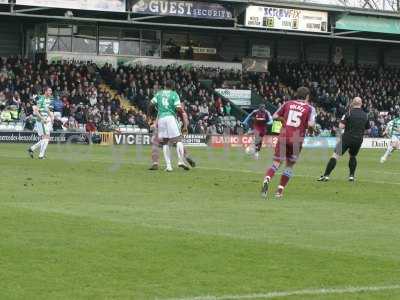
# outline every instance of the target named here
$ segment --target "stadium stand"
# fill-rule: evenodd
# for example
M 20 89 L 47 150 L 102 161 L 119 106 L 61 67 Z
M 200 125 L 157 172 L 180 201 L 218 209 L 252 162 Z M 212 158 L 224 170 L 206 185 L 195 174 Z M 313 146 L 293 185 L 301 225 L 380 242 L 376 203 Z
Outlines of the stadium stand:
M 55 98 L 54 105 L 57 118 L 55 129 L 84 130 L 88 121 L 100 131 L 119 130 L 123 131 L 148 129 L 149 125 L 145 115 L 149 101 L 157 90 L 163 86 L 168 79 L 173 79 L 176 83 L 176 88 L 189 114 L 191 133 L 208 134 L 238 133 L 243 126 L 232 113 L 230 102 L 214 93 L 214 88 L 249 89 L 261 98 L 263 102 L 278 106 L 285 101 L 294 97 L 294 90 L 301 85 L 310 87 L 318 115 L 317 120 L 322 135 L 331 135 L 335 134 L 339 118 L 345 113 L 349 100 L 359 94 L 365 101 L 364 109 L 368 111 L 371 122 L 371 136 L 377 137 L 382 135 L 386 123 L 399 108 L 399 68 L 380 68 L 369 66 L 359 66 L 271 61 L 268 73 L 248 73 L 209 68 L 198 68 L 139 66 L 121 66 L 116 69 L 107 64 L 100 68 L 94 64 L 72 63 L 50 63 L 43 61 L 36 64 L 18 57 L 1 58 L 0 67 L 0 108 L 1 128 L 10 130 L 10 127 L 32 129 L 31 116 L 35 96 L 47 85 L 53 88 Z M 212 82 L 208 88 L 202 81 Z

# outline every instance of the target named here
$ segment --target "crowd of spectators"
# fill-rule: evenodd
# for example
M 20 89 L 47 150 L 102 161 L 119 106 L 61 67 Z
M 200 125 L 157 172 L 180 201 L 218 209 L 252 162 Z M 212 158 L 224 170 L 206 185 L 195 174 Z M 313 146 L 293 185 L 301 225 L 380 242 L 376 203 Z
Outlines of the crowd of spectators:
M 141 128 L 146 128 L 148 125 L 144 114 L 136 110 L 127 110 L 122 107 L 118 95 L 114 95 L 105 89 L 101 89 L 100 85 L 103 81 L 97 66 L 93 64 L 69 63 L 50 64 L 41 60 L 35 64 L 30 61 L 16 57 L 0 58 L 0 117 L 2 122 L 9 122 L 19 120 L 24 120 L 26 129 L 32 129 L 34 122 L 32 115 L 32 108 L 38 95 L 42 93 L 44 87 L 52 87 L 54 99 L 53 103 L 55 115 L 54 130 L 76 130 L 87 124 L 89 128 L 97 130 L 110 130 L 116 128 L 121 124 L 136 125 Z
M 175 83 L 175 89 L 180 96 L 182 104 L 188 113 L 189 121 L 189 132 L 199 134 L 221 134 L 225 132 L 233 133 L 238 129 L 236 120 L 231 118 L 231 109 L 230 102 L 226 101 L 214 93 L 212 84 L 221 82 L 219 77 L 228 79 L 235 77 L 238 79 L 240 74 L 216 69 L 196 68 L 186 69 L 182 67 L 169 67 L 165 68 L 150 66 L 141 66 L 127 67 L 121 66 L 115 71 L 109 66 L 105 66 L 100 71 L 103 77 L 108 84 L 121 95 L 130 101 L 132 105 L 138 107 L 141 111 L 146 112 L 151 99 L 156 92 L 165 85 L 167 80 L 173 80 Z M 208 80 L 211 84 L 209 88 L 200 82 L 200 80 Z
M 382 136 L 385 126 L 389 120 L 393 118 L 396 112 L 400 112 L 400 69 L 389 67 L 381 68 L 373 66 L 359 66 L 328 64 L 317 64 L 286 62 L 276 62 L 272 61 L 269 65 L 269 73 L 256 74 L 252 73 L 242 74 L 238 88 L 250 89 L 261 97 L 265 103 L 273 104 L 278 107 L 285 101 L 295 98 L 295 90 L 300 86 L 306 86 L 310 88 L 313 105 L 317 108 L 317 123 L 322 133 L 326 135 L 335 135 L 340 118 L 347 112 L 349 102 L 358 95 L 364 100 L 363 108 L 369 115 L 371 126 L 369 134 L 373 137 Z
M 94 64 L 72 63 L 49 63 L 44 61 L 35 63 L 16 57 L 0 59 L 0 117 L 3 122 L 23 119 L 28 129 L 32 128 L 33 122 L 31 115 L 35 97 L 47 86 L 53 88 L 56 119 L 54 126 L 56 130 L 66 129 L 73 130 L 86 124 L 92 131 L 117 129 L 120 125 L 130 125 L 148 129 L 151 123 L 145 116 L 151 97 L 171 79 L 176 83 L 176 89 L 189 116 L 191 133 L 206 134 L 238 133 L 243 132 L 243 125 L 233 117 L 232 108 L 229 102 L 214 93 L 215 88 L 249 89 L 265 103 L 277 107 L 287 100 L 295 97 L 296 87 L 303 85 L 310 88 L 313 102 L 317 109 L 317 122 L 323 135 L 335 135 L 339 119 L 346 111 L 349 101 L 356 96 L 360 96 L 364 101 L 364 108 L 369 114 L 371 125 L 370 135 L 374 137 L 381 136 L 386 124 L 400 108 L 400 69 L 387 67 L 357 66 L 329 64 L 315 64 L 292 62 L 269 62 L 269 73 L 243 73 L 238 71 L 207 68 L 198 68 L 139 66 L 121 66 L 117 68 L 107 64 L 100 68 Z M 121 98 L 128 99 L 132 107 L 124 108 L 121 104 Z M 114 90 L 115 94 L 101 88 L 103 81 Z

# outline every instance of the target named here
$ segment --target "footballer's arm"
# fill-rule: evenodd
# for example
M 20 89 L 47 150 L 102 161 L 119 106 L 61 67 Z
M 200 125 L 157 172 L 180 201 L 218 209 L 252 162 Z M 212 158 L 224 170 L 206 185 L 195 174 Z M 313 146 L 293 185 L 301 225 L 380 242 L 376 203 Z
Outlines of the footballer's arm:
M 183 123 L 183 127 L 182 130 L 184 134 L 187 134 L 188 132 L 188 124 L 189 126 L 188 116 L 184 108 L 180 105 L 176 107 L 177 111 L 177 112 L 181 119 Z

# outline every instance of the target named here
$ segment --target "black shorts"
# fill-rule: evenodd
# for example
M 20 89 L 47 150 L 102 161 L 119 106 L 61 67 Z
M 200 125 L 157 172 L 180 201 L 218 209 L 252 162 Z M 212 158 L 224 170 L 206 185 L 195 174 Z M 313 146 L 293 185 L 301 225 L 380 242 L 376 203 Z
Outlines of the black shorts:
M 343 137 L 342 137 L 337 145 L 336 144 L 335 153 L 340 156 L 341 156 L 346 153 L 347 149 L 349 152 L 350 156 L 357 156 L 362 145 L 363 140 L 357 140 L 349 138 Z

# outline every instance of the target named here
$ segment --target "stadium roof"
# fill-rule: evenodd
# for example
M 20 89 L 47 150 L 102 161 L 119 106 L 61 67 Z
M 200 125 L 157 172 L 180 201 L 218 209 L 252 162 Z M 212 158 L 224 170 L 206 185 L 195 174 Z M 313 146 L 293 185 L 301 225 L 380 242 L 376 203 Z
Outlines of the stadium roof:
M 187 30 L 210 30 L 235 32 L 262 33 L 323 38 L 329 39 L 366 41 L 379 42 L 400 43 L 397 34 L 373 34 L 356 30 L 335 30 L 334 21 L 336 17 L 340 17 L 344 13 L 348 15 L 360 14 L 362 15 L 394 17 L 399 18 L 400 15 L 396 12 L 384 11 L 374 11 L 365 9 L 322 5 L 304 1 L 322 1 L 316 0 L 290 1 L 248 0 L 219 0 L 217 1 L 207 1 L 223 3 L 235 8 L 236 17 L 228 20 L 206 20 L 184 17 L 152 16 L 147 16 L 139 15 L 128 12 L 113 13 L 100 11 L 73 10 L 73 16 L 65 16 L 66 9 L 38 7 L 33 7 L 9 5 L 0 5 L 0 16 L 19 17 L 31 21 L 36 20 L 40 22 L 52 21 L 75 22 L 95 22 L 105 24 L 119 24 L 125 26 L 136 26 L 166 28 L 173 28 Z M 292 8 L 299 8 L 329 11 L 331 18 L 331 31 L 327 33 L 308 33 L 297 31 L 274 30 L 259 28 L 249 28 L 244 26 L 240 21 L 244 14 L 246 8 L 249 4 L 266 5 L 271 5 Z M 363 1 L 379 1 L 377 0 L 360 0 Z

